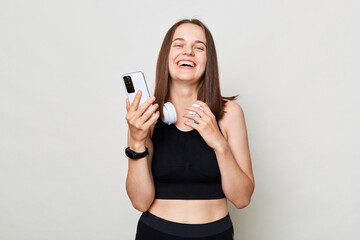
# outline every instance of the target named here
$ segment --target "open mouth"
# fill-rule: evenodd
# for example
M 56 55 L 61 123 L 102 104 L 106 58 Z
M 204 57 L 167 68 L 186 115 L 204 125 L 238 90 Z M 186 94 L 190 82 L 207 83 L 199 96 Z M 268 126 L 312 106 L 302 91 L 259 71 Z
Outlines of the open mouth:
M 176 64 L 180 67 L 183 67 L 192 68 L 196 66 L 197 65 L 193 62 L 188 60 L 181 60 Z

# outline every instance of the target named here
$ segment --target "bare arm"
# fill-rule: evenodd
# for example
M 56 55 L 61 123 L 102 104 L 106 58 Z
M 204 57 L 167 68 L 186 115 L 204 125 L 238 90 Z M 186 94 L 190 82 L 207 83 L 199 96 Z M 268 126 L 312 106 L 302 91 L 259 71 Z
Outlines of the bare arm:
M 143 158 L 135 160 L 128 158 L 128 172 L 126 182 L 126 190 L 134 208 L 140 211 L 145 212 L 151 205 L 154 199 L 155 191 L 153 179 L 151 171 L 151 161 L 153 153 L 153 146 L 150 135 L 151 129 L 153 129 L 154 124 L 160 115 L 158 111 L 153 115 L 158 106 L 156 103 L 150 109 L 149 106 L 154 102 L 155 98 L 150 98 L 140 106 L 138 107 L 141 96 L 141 92 L 136 95 L 131 106 L 127 98 L 126 104 L 127 112 L 126 118 L 129 127 L 128 132 L 128 145 L 130 149 L 136 152 L 144 152 L 146 147 L 149 149 L 149 155 Z
M 224 126 L 225 137 L 221 134 L 217 125 L 215 116 L 212 113 L 209 107 L 204 103 L 200 101 L 196 101 L 196 103 L 203 107 L 203 111 L 196 107 L 186 107 L 186 109 L 198 113 L 200 117 L 195 115 L 186 113 L 183 117 L 187 118 L 191 118 L 198 122 L 199 124 L 192 123 L 185 120 L 185 124 L 195 128 L 201 135 L 208 145 L 214 149 L 218 162 L 219 168 L 221 173 L 222 185 L 225 196 L 238 208 L 243 208 L 249 204 L 255 186 L 248 143 L 246 127 L 243 112 L 240 106 L 234 102 L 228 101 L 225 106 L 226 112 L 220 124 Z
M 216 148 L 214 148 L 217 157 L 222 179 L 222 184 L 225 195 L 237 208 L 244 208 L 249 204 L 254 190 L 255 183 L 253 175 L 251 160 L 249 149 L 247 133 L 244 115 L 241 107 L 234 102 L 228 101 L 225 108 L 226 113 L 225 114 L 222 123 L 226 132 L 227 139 L 223 139 Z
M 126 182 L 126 190 L 134 208 L 144 213 L 151 205 L 154 199 L 155 195 L 155 191 L 151 169 L 151 162 L 153 150 L 153 145 L 151 139 L 147 138 L 145 145 L 138 145 L 132 142 L 128 136 L 128 146 L 133 150 L 137 152 L 141 152 L 145 151 L 145 146 L 149 149 L 149 155 L 143 158 L 135 160 L 128 158 L 128 172 Z

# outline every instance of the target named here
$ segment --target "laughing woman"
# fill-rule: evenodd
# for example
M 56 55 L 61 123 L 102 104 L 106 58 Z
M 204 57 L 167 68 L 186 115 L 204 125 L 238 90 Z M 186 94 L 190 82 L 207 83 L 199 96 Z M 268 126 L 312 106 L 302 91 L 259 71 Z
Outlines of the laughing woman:
M 126 186 L 128 195 L 134 207 L 142 213 L 137 226 L 136 240 L 178 240 L 182 239 L 223 240 L 234 239 L 233 227 L 227 204 L 227 199 L 239 209 L 246 207 L 249 203 L 254 190 L 254 180 L 249 149 L 244 115 L 241 107 L 233 101 L 236 97 L 221 97 L 216 50 L 211 33 L 201 21 L 194 19 L 179 21 L 169 29 L 162 44 L 157 62 L 155 95 L 139 106 L 141 94 L 139 90 L 131 106 L 127 98 L 126 104 L 127 112 L 126 118 L 129 126 L 128 137 L 128 146 L 133 153 L 128 160 L 129 164 Z M 168 123 L 165 111 L 169 102 L 177 117 L 176 123 Z

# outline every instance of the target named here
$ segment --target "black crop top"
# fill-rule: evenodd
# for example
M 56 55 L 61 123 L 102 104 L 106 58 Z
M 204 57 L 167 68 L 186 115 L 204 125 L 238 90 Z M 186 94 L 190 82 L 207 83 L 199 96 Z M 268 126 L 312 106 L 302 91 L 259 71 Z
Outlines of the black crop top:
M 155 198 L 160 199 L 216 199 L 225 198 L 221 184 L 221 177 L 219 168 L 214 150 L 208 146 L 196 129 L 186 132 L 181 131 L 173 124 L 168 126 L 159 119 L 155 126 L 152 138 L 153 145 L 152 171 L 155 187 Z

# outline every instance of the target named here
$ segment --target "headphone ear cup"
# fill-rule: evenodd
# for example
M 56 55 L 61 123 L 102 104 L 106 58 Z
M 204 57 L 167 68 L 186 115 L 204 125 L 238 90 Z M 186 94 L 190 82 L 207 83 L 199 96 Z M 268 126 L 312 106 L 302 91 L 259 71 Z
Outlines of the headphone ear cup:
M 176 110 L 172 103 L 168 102 L 164 104 L 163 111 L 163 122 L 169 125 L 176 123 L 177 119 L 177 115 Z

